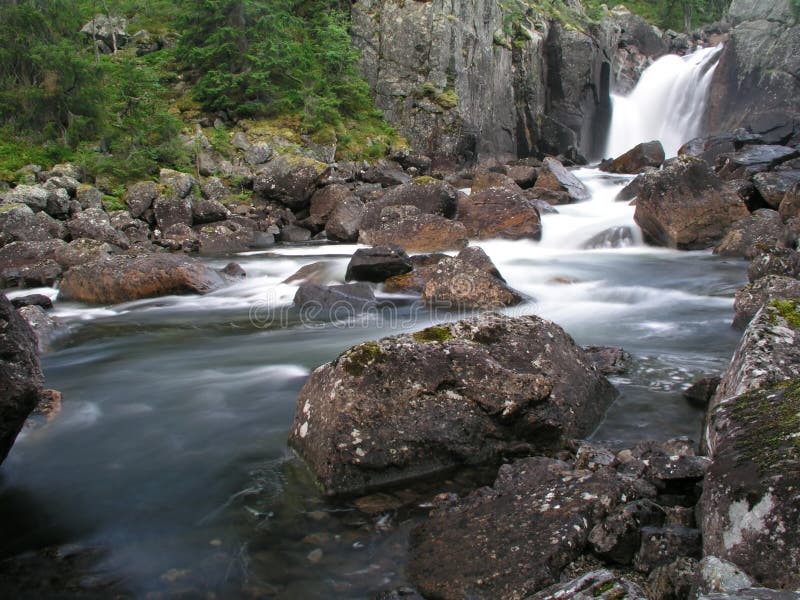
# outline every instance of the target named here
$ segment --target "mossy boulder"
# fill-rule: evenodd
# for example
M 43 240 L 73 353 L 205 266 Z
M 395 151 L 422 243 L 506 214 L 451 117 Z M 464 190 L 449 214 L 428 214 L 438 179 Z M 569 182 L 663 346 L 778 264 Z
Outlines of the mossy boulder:
M 307 157 L 285 154 L 272 160 L 263 166 L 255 173 L 253 181 L 253 190 L 256 195 L 267 200 L 277 200 L 293 210 L 299 210 L 307 207 L 310 199 L 316 188 L 317 183 L 327 168 L 326 164 Z
M 491 463 L 512 452 L 561 449 L 568 439 L 588 434 L 597 424 L 615 395 L 613 387 L 598 373 L 580 347 L 557 325 L 534 316 L 514 318 L 488 313 L 480 317 L 430 327 L 416 333 L 394 336 L 358 345 L 314 371 L 299 394 L 288 442 L 310 466 L 327 494 L 348 494 L 383 487 L 461 465 Z

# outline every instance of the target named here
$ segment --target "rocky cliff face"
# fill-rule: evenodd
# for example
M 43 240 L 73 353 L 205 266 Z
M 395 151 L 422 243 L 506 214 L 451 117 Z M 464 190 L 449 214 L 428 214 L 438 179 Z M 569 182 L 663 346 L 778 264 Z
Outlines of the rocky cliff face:
M 751 126 L 756 133 L 774 132 L 777 137 L 781 137 L 780 128 L 790 137 L 792 129 L 800 130 L 800 105 L 797 101 L 800 91 L 800 20 L 793 10 L 789 0 L 733 0 L 729 14 L 734 27 L 714 75 L 710 93 L 709 122 L 711 132 L 730 131 L 741 126 Z
M 362 51 L 362 66 L 378 105 L 418 151 L 442 158 L 469 160 L 482 156 L 525 155 L 536 154 L 595 155 L 604 137 L 609 117 L 608 84 L 611 68 L 607 48 L 613 47 L 614 28 L 607 19 L 602 26 L 590 25 L 580 12 L 580 4 L 575 2 L 559 16 L 531 1 L 527 12 L 503 9 L 504 3 L 492 0 L 357 0 L 352 8 L 354 42 Z

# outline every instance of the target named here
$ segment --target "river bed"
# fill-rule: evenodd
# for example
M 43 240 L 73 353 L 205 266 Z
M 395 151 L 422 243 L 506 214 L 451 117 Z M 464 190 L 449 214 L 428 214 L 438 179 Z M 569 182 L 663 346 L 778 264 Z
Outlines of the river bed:
M 103 308 L 57 303 L 55 312 L 70 328 L 41 359 L 47 386 L 63 392 L 63 409 L 51 421 L 25 431 L 0 469 L 0 521 L 10 527 L 0 538 L 0 559 L 48 545 L 66 545 L 66 555 L 92 548 L 94 559 L 78 570 L 77 589 L 152 597 L 215 593 L 218 597 L 365 598 L 378 591 L 404 585 L 403 564 L 408 532 L 437 492 L 470 488 L 486 474 L 463 473 L 359 503 L 331 504 L 320 496 L 313 482 L 285 445 L 296 395 L 310 372 L 357 342 L 419 328 L 458 316 L 432 313 L 409 298 L 378 293 L 382 311 L 339 322 L 308 322 L 289 307 L 296 287 L 280 283 L 303 265 L 320 260 L 330 261 L 331 280 L 341 280 L 354 246 L 317 244 L 280 247 L 233 257 L 249 275 L 244 281 L 204 297 L 168 297 Z M 621 393 L 592 437 L 621 443 L 685 435 L 698 440 L 701 413 L 683 400 L 681 393 L 694 378 L 725 370 L 740 335 L 731 329 L 733 293 L 746 282 L 745 262 L 715 257 L 709 252 L 681 252 L 645 246 L 633 221 L 634 208 L 613 198 L 629 179 L 583 168 L 576 173 L 592 189 L 592 201 L 557 208 L 560 214 L 543 216 L 543 241 L 480 241 L 509 284 L 531 299 L 508 314 L 536 314 L 562 325 L 580 344 L 621 346 L 635 357 L 629 372 L 612 380 Z M 581 244 L 607 227 L 630 227 L 632 243 L 623 248 L 584 250 Z

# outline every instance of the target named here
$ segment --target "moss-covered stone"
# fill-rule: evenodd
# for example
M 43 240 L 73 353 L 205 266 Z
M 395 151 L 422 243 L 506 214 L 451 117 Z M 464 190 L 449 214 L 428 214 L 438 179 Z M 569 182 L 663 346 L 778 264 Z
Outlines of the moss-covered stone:
M 384 363 L 387 357 L 385 353 L 376 342 L 366 342 L 357 346 L 340 357 L 342 358 L 345 371 L 352 376 L 359 376 L 363 374 L 366 367 L 376 363 Z
M 798 309 L 798 302 L 793 300 L 787 300 L 775 300 L 771 302 L 771 306 L 777 310 L 781 317 L 783 317 L 790 326 L 795 329 L 800 329 L 800 312 Z
M 12 202 L 7 204 L 0 205 L 0 214 L 4 214 L 18 208 L 23 208 L 27 206 L 25 204 L 21 203 Z
M 426 343 L 436 342 L 437 343 L 443 343 L 454 338 L 453 334 L 448 326 L 433 326 L 412 334 L 412 336 L 415 341 Z

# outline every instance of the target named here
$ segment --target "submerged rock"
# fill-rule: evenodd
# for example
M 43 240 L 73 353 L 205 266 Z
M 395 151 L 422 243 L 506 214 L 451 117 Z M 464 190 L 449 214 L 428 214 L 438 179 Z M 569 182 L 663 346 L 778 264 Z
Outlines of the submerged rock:
M 162 254 L 141 255 L 141 256 L 120 255 L 74 267 L 65 273 L 60 284 L 59 299 L 80 301 L 90 304 L 114 304 L 139 299 L 175 294 L 205 294 L 223 285 L 223 279 L 217 272 L 201 263 L 182 256 Z
M 542 168 L 533 189 L 543 189 L 558 192 L 565 192 L 569 195 L 571 202 L 579 202 L 589 200 L 591 196 L 590 192 L 583 183 L 579 180 L 558 161 L 554 158 L 548 157 L 543 162 Z
M 593 429 L 616 394 L 612 386 L 592 366 L 585 354 L 559 326 L 532 316 L 515 318 L 489 314 L 479 317 L 358 345 L 314 371 L 298 396 L 289 443 L 304 458 L 328 494 L 352 493 L 403 481 L 463 464 L 488 463 L 520 448 L 559 449 L 568 438 L 584 435 Z
M 400 275 L 410 272 L 413 268 L 412 261 L 401 247 L 394 245 L 380 245 L 369 248 L 358 249 L 353 255 L 348 265 L 345 277 L 345 281 L 367 281 L 379 283 L 393 276 Z
M 453 505 L 433 511 L 428 520 L 412 532 L 410 558 L 408 568 L 410 579 L 424 596 L 446 599 L 487 598 L 523 599 L 557 582 L 563 569 L 583 553 L 591 528 L 618 505 L 638 495 L 631 481 L 619 476 L 612 468 L 602 467 L 593 472 L 573 469 L 566 463 L 545 457 L 532 457 L 502 466 L 492 488 L 481 488 Z M 584 581 L 583 586 L 602 592 L 603 588 Z M 543 594 L 535 598 L 554 597 Z
M 34 410 L 42 392 L 43 379 L 37 353 L 37 341 L 33 330 L 4 295 L 0 294 L 0 380 L 2 384 L 0 388 L 0 463 L 4 460 L 29 414 Z

